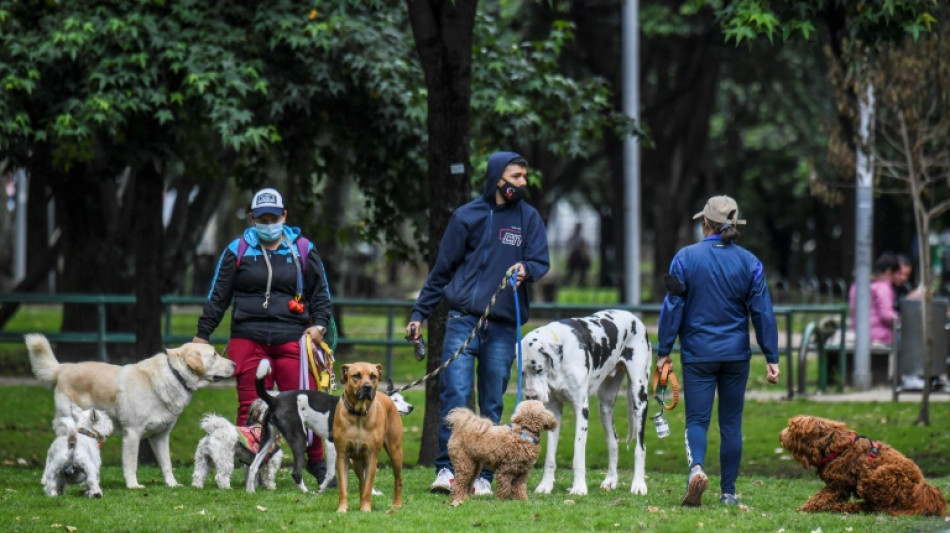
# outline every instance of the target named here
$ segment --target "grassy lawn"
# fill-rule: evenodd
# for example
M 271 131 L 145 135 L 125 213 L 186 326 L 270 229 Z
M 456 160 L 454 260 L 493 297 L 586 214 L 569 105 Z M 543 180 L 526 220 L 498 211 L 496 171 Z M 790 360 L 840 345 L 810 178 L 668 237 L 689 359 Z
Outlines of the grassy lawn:
M 938 518 L 895 518 L 884 516 L 807 515 L 793 510 L 823 485 L 811 473 L 804 470 L 779 448 L 778 433 L 791 415 L 804 413 L 846 420 L 855 430 L 891 444 L 916 461 L 934 484 L 950 495 L 950 448 L 949 403 L 933 404 L 931 418 L 938 423 L 928 428 L 913 427 L 918 406 L 906 403 L 812 403 L 805 401 L 749 401 L 746 406 L 743 465 L 738 484 L 739 495 L 749 510 L 718 508 L 718 430 L 712 422 L 708 471 L 712 478 L 702 509 L 684 509 L 678 506 L 685 484 L 684 420 L 681 406 L 668 413 L 672 436 L 658 440 L 651 425 L 646 431 L 648 496 L 629 494 L 633 455 L 621 445 L 620 490 L 604 493 L 598 488 L 605 472 L 606 451 L 600 422 L 592 421 L 587 454 L 589 496 L 569 496 L 566 492 L 571 484 L 573 417 L 566 413 L 558 455 L 559 467 L 554 495 L 530 494 L 531 502 L 506 502 L 480 498 L 453 509 L 447 496 L 427 493 L 434 474 L 430 467 L 415 467 L 422 433 L 423 393 L 419 388 L 408 392 L 407 397 L 418 409 L 404 420 L 406 460 L 404 508 L 387 514 L 392 493 L 392 473 L 385 466 L 376 485 L 387 495 L 375 498 L 372 516 L 354 512 L 342 517 L 335 513 L 337 492 L 322 495 L 298 493 L 285 468 L 278 477 L 278 490 L 250 495 L 239 489 L 224 492 L 216 488 L 194 489 L 190 485 L 193 452 L 200 435 L 197 421 L 208 410 L 232 416 L 236 398 L 233 388 L 200 389 L 172 432 L 172 455 L 180 488 L 165 487 L 156 466 L 140 466 L 139 479 L 148 489 L 133 492 L 124 488 L 120 464 L 120 437 L 114 436 L 102 445 L 104 500 L 86 500 L 76 486 L 59 499 L 44 496 L 39 482 L 47 448 L 53 437 L 50 426 L 53 407 L 51 391 L 37 386 L 0 387 L 0 486 L 0 527 L 4 531 L 280 531 L 284 530 L 439 531 L 477 530 L 494 531 L 770 531 L 802 532 L 863 531 L 934 531 L 948 529 L 950 523 Z M 626 400 L 618 400 L 616 420 L 618 435 L 626 436 Z M 529 492 L 541 479 L 540 463 L 529 480 Z M 355 479 L 351 477 L 351 508 L 356 500 Z M 514 398 L 509 396 L 504 420 L 509 416 Z

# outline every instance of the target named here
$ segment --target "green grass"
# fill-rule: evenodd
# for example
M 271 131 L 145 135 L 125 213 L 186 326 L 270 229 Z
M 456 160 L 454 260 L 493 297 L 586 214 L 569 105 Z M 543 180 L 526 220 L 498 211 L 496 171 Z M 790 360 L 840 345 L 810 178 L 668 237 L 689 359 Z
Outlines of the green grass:
M 652 427 L 646 428 L 648 496 L 634 496 L 629 493 L 633 454 L 621 445 L 619 490 L 605 493 L 598 489 L 606 464 L 604 434 L 596 414 L 592 421 L 587 454 L 589 496 L 567 496 L 571 481 L 573 417 L 566 412 L 558 456 L 559 467 L 554 495 L 530 494 L 530 503 L 476 499 L 454 510 L 447 497 L 426 492 L 434 474 L 431 468 L 415 466 L 422 434 L 423 392 L 417 388 L 406 395 L 416 406 L 415 412 L 404 418 L 406 460 L 404 509 L 387 514 L 392 491 L 391 469 L 382 469 L 376 485 L 387 494 L 374 500 L 374 514 L 335 515 L 337 493 L 300 495 L 285 468 L 278 479 L 278 491 L 249 495 L 238 488 L 227 492 L 215 488 L 165 487 L 156 466 L 140 466 L 139 479 L 148 489 L 133 492 L 124 488 L 120 464 L 120 437 L 114 436 L 102 446 L 104 500 L 85 500 L 76 486 L 60 498 L 46 498 L 39 483 L 47 448 L 53 437 L 50 426 L 53 408 L 51 391 L 39 386 L 0 387 L 0 486 L 0 527 L 4 531 L 57 531 L 69 526 L 79 531 L 280 531 L 284 530 L 441 531 L 477 530 L 494 531 L 616 531 L 817 531 L 932 531 L 949 527 L 942 519 L 875 516 L 807 515 L 793 510 L 821 487 L 821 482 L 794 462 L 778 446 L 778 433 L 791 415 L 805 413 L 845 420 L 857 431 L 893 445 L 917 462 L 932 482 L 950 495 L 950 428 L 946 423 L 950 403 L 932 404 L 933 427 L 913 427 L 918 406 L 908 403 L 812 403 L 804 401 L 748 401 L 744 421 L 744 456 L 738 486 L 741 499 L 750 507 L 748 511 L 718 508 L 718 431 L 713 421 L 707 470 L 712 478 L 703 509 L 679 508 L 685 481 L 684 423 L 682 406 L 667 413 L 673 434 L 658 440 Z M 197 423 L 202 414 L 211 410 L 232 417 L 237 397 L 231 387 L 199 390 L 172 431 L 172 454 L 178 483 L 190 484 L 193 450 L 201 434 Z M 621 439 L 626 435 L 626 401 L 619 399 L 615 419 Z M 528 483 L 531 490 L 540 481 L 541 469 L 536 467 Z M 356 506 L 355 479 L 351 477 L 350 506 Z M 506 420 L 514 398 L 507 397 Z M 239 488 L 240 476 L 235 475 L 234 485 Z

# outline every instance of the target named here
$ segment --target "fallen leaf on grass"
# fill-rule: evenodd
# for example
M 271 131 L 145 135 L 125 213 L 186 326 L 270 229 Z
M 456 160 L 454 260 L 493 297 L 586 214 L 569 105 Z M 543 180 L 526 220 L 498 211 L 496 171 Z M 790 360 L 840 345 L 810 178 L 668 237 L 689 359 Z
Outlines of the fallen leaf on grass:
M 68 533 L 72 533 L 78 530 L 77 529 L 76 527 L 67 525 L 66 527 L 65 525 L 65 529 Z
M 8 488 L 7 487 L 6 492 L 14 493 L 18 492 L 14 489 Z
M 196 513 L 195 514 L 204 516 L 205 514 L 206 516 L 206 511 L 203 509 Z
M 655 506 L 648 506 L 647 508 L 649 512 L 653 513 L 660 512 L 661 512 L 661 509 Z
M 29 464 L 27 460 L 23 458 L 17 458 L 17 464 L 21 466 L 25 466 Z
M 565 499 L 563 503 L 567 505 L 571 505 L 575 504 L 575 501 L 570 499 L 566 500 Z
M 741 504 L 738 507 L 740 511 L 747 512 L 751 511 L 750 510 L 750 509 L 747 505 Z
M 773 450 L 775 454 L 780 454 L 784 453 L 784 449 L 781 447 L 777 447 Z
M 267 510 L 267 508 L 260 505 L 258 505 L 256 506 L 257 510 L 258 510 L 262 512 L 266 512 Z
M 812 530 L 811 533 L 822 533 L 822 530 L 820 526 L 815 530 Z
M 778 533 L 783 533 L 785 532 L 785 528 L 784 527 L 780 528 L 777 532 Z
M 184 508 L 184 506 L 183 505 L 179 505 L 174 507 L 175 510 L 183 510 Z

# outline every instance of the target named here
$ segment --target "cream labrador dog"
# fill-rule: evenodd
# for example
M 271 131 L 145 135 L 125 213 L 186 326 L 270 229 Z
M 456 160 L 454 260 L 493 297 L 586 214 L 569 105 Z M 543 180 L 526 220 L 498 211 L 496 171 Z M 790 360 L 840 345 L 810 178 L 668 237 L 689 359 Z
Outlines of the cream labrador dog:
M 177 420 L 197 389 L 209 383 L 232 377 L 236 364 L 216 353 L 213 345 L 189 343 L 135 363 L 122 366 L 98 362 L 58 363 L 46 337 L 40 334 L 27 334 L 25 338 L 34 377 L 54 387 L 55 417 L 69 416 L 74 406 L 84 409 L 95 408 L 106 412 L 123 432 L 122 457 L 124 478 L 128 488 L 145 488 L 137 481 L 137 471 L 139 444 L 142 439 L 148 440 L 168 486 L 177 486 L 170 460 L 169 435 Z

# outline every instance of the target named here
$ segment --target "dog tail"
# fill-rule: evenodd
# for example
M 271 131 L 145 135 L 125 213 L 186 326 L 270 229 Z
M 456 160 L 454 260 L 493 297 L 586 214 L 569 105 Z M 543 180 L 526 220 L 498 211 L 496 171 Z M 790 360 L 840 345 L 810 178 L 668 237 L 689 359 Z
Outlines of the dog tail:
M 478 416 L 472 411 L 465 407 L 458 407 L 451 410 L 445 417 L 446 425 L 454 430 L 458 430 L 475 434 L 480 434 L 489 430 L 494 424 L 491 420 Z
M 234 426 L 228 420 L 221 416 L 213 413 L 208 413 L 202 417 L 199 425 L 206 434 L 211 434 L 221 429 L 227 429 Z
M 274 397 L 266 390 L 265 379 L 271 372 L 271 365 L 268 359 L 262 359 L 259 364 L 256 374 L 255 386 L 257 394 L 267 406 L 268 411 L 272 411 L 276 408 Z
M 40 381 L 50 385 L 55 385 L 57 377 L 59 364 L 46 337 L 41 334 L 26 334 L 25 341 L 28 351 L 33 374 Z
M 946 516 L 946 511 L 947 503 L 941 491 L 936 487 L 923 481 L 914 488 L 913 501 L 917 502 L 915 507 L 923 512 L 919 513 L 928 516 Z

